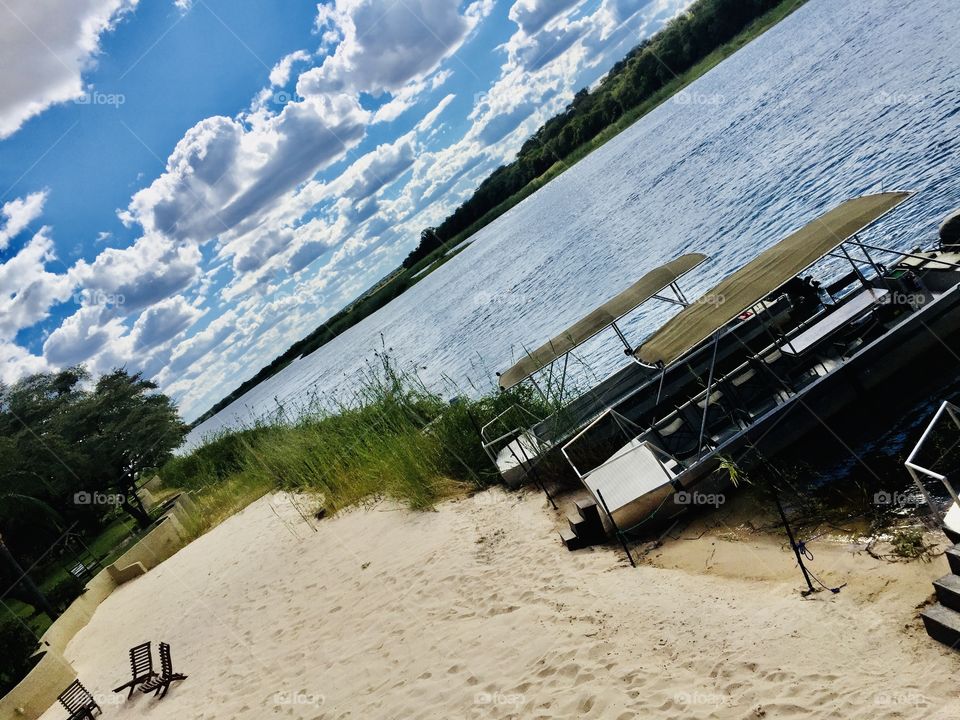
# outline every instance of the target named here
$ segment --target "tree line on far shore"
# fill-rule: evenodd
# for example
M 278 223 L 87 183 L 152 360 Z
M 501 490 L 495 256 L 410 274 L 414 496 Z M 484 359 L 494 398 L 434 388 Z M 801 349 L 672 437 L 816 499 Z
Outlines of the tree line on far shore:
M 404 260 L 404 267 L 410 268 L 437 249 L 452 242 L 491 211 L 618 120 L 626 113 L 648 99 L 664 86 L 742 30 L 751 22 L 779 4 L 781 0 L 697 0 L 688 10 L 672 20 L 660 31 L 634 48 L 614 66 L 593 91 L 581 89 L 562 113 L 550 119 L 525 142 L 513 162 L 498 168 L 480 184 L 476 191 L 437 227 L 423 230 L 418 246 Z

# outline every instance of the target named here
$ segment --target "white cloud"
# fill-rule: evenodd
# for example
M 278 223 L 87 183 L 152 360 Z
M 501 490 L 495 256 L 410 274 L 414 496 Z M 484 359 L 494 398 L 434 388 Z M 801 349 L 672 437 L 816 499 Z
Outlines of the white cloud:
M 84 93 L 82 74 L 90 66 L 99 50 L 101 35 L 111 29 L 122 15 L 136 6 L 139 0 L 73 0 L 52 4 L 35 0 L 4 0 L 0 5 L 0 65 L 4 70 L 0 75 L 0 140 L 13 134 L 29 119 L 41 113 L 52 105 L 76 99 Z
M 178 144 L 167 163 L 166 172 L 146 188 L 136 193 L 123 217 L 126 223 L 137 222 L 149 233 L 158 233 L 176 240 L 201 243 L 233 230 L 242 233 L 258 214 L 269 211 L 274 203 L 342 155 L 363 137 L 368 115 L 354 98 L 340 93 L 287 104 L 278 115 L 258 114 L 236 120 L 223 117 L 207 118 L 192 128 Z
M 272 69 L 269 75 L 269 80 L 272 86 L 277 87 L 284 87 L 289 81 L 293 65 L 298 62 L 307 62 L 311 57 L 310 53 L 304 50 L 298 50 L 283 57 Z
M 5 249 L 11 240 L 17 236 L 42 214 L 43 207 L 47 197 L 47 191 L 39 191 L 28 195 L 23 198 L 18 198 L 4 204 L 0 209 L 0 217 L 5 220 L 0 228 L 0 250 Z
M 204 313 L 190 304 L 181 295 L 163 300 L 152 306 L 142 313 L 134 324 L 132 333 L 134 337 L 133 348 L 135 352 L 154 347 L 165 342 L 178 335 L 195 322 Z
M 550 20 L 580 4 L 584 0 L 517 0 L 510 9 L 508 15 L 510 19 L 516 23 L 524 34 L 531 35 L 541 30 Z
M 454 94 L 448 94 L 430 111 L 421 119 L 415 128 L 419 132 L 424 132 L 432 127 L 440 115 L 457 96 Z
M 194 245 L 173 242 L 156 234 L 140 237 L 132 246 L 122 249 L 110 248 L 100 253 L 93 262 L 79 261 L 70 272 L 86 297 L 97 299 L 103 298 L 105 303 L 119 306 L 128 314 L 147 307 L 189 287 L 199 277 L 201 254 Z
M 50 309 L 54 304 L 66 301 L 71 295 L 73 284 L 67 274 L 57 274 L 48 270 L 46 265 L 56 259 L 48 228 L 43 226 L 19 252 L 0 266 L 0 304 L 3 310 L 0 314 L 0 341 L 13 339 L 18 331 L 31 326 L 47 317 Z
M 333 4 L 319 6 L 318 27 L 335 31 L 341 39 L 332 55 L 326 58 L 321 66 L 301 75 L 297 88 L 300 95 L 306 96 L 333 91 L 364 91 L 374 93 L 399 90 L 410 80 L 428 75 L 445 58 L 457 50 L 477 20 L 478 9 L 473 8 L 461 16 L 456 3 L 446 0 L 337 0 Z
M 78 364 L 88 360 L 99 351 L 108 345 L 109 341 L 123 337 L 125 330 L 119 318 L 113 316 L 103 322 L 104 307 L 99 305 L 89 305 L 83 307 L 77 312 L 64 320 L 62 324 L 50 334 L 43 346 L 44 355 L 48 361 L 54 365 L 63 367 Z
M 13 343 L 0 340 L 0 382 L 9 385 L 30 374 L 48 371 L 52 369 L 44 357 L 34 355 L 27 350 Z

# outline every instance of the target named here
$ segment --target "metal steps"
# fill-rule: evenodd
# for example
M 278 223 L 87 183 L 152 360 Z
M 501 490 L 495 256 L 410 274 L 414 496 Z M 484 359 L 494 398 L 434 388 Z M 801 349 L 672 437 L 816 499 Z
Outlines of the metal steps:
M 933 582 L 936 596 L 938 602 L 924 609 L 921 615 L 927 634 L 934 639 L 953 648 L 960 648 L 960 543 L 948 549 L 946 553 L 951 572 Z
M 960 643 L 960 613 L 938 603 L 925 609 L 921 614 L 927 634 L 932 638 L 955 649 Z
M 956 575 L 960 575 L 960 547 L 956 546 L 948 548 L 945 553 L 952 573 Z
M 606 536 L 596 503 L 592 500 L 579 500 L 574 505 L 573 512 L 567 515 L 568 527 L 559 533 L 564 546 L 571 551 L 606 542 Z

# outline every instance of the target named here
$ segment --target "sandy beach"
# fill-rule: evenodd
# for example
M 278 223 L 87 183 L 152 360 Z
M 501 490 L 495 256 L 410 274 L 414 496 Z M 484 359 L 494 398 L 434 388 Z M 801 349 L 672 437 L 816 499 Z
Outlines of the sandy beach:
M 950 679 L 960 668 L 960 657 L 926 637 L 917 610 L 933 592 L 929 582 L 946 572 L 946 561 L 894 563 L 874 559 L 855 543 L 818 542 L 812 567 L 826 584 L 848 583 L 840 593 L 800 598 L 801 579 L 790 552 L 777 538 L 743 534 L 735 527 L 686 528 L 632 568 L 613 545 L 567 553 L 555 533 L 560 519 L 536 493 L 511 494 L 497 489 L 440 504 L 435 512 L 416 513 L 382 504 L 307 523 L 287 495 L 268 495 L 190 545 L 146 575 L 117 589 L 64 653 L 104 707 L 106 717 L 226 719 L 274 716 L 289 718 L 764 718 L 960 718 L 960 695 Z M 126 649 L 146 640 L 170 642 L 175 669 L 188 675 L 161 700 L 138 693 L 130 701 L 109 691 L 129 678 Z M 43 718 L 62 718 L 62 709 L 53 707 Z

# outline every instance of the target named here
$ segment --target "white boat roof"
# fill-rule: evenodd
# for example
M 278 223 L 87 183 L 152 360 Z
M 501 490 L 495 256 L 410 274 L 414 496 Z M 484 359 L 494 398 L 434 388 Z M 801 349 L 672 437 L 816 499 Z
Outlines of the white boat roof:
M 687 273 L 707 260 L 707 256 L 700 253 L 689 253 L 681 256 L 647 273 L 638 281 L 535 350 L 526 354 L 524 358 L 499 375 L 499 387 L 505 390 L 517 384 L 577 347 L 601 331 L 605 329 Z
M 911 192 L 885 192 L 847 200 L 761 253 L 753 260 L 732 274 L 668 321 L 634 353 L 641 362 L 650 365 L 670 365 L 726 324 L 762 300 L 836 248 L 849 238 L 910 197 Z

